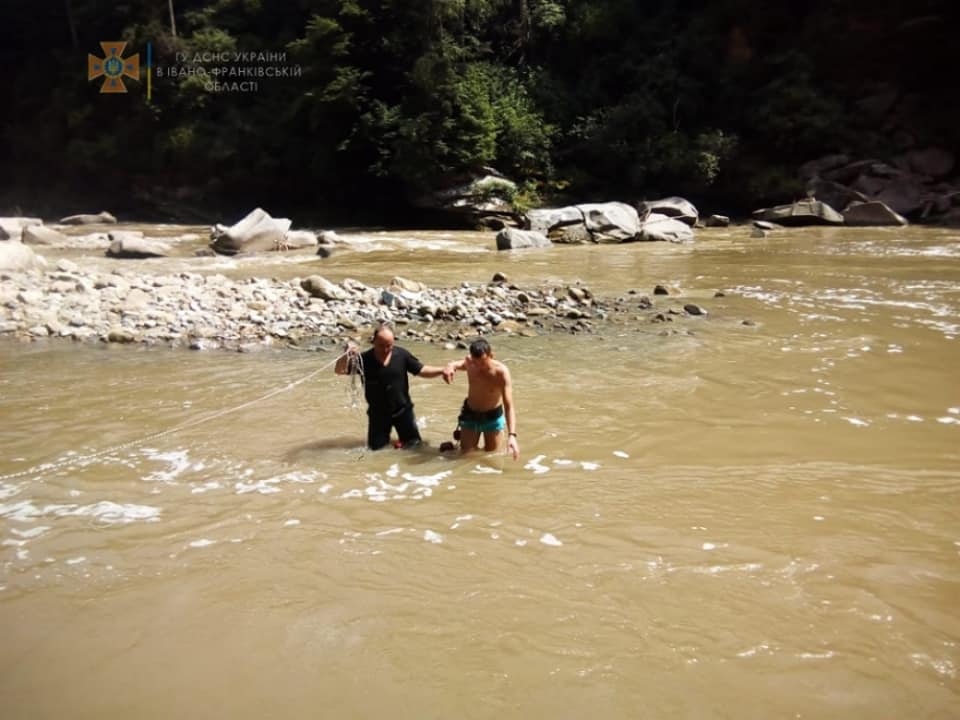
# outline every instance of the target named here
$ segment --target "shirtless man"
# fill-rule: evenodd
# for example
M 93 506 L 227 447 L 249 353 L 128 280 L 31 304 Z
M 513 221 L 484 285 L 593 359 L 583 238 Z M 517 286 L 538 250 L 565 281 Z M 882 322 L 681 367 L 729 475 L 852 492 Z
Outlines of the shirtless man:
M 507 449 L 515 460 L 519 458 L 519 450 L 516 428 L 516 413 L 513 401 L 511 376 L 507 367 L 501 362 L 494 360 L 493 352 L 487 340 L 481 338 L 471 343 L 468 356 L 459 361 L 451 361 L 444 369 L 452 375 L 457 370 L 465 370 L 468 375 L 468 394 L 458 419 L 462 453 L 477 449 L 481 433 L 484 439 L 484 450 L 489 452 L 498 450 L 505 429 L 507 434 Z

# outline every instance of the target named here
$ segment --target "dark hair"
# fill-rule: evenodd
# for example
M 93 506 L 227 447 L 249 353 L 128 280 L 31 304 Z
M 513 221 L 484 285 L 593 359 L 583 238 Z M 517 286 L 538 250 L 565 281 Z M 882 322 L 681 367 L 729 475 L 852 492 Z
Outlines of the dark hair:
M 470 355 L 474 358 L 479 358 L 485 355 L 492 355 L 492 349 L 488 341 L 483 338 L 479 338 L 471 343 L 469 349 Z

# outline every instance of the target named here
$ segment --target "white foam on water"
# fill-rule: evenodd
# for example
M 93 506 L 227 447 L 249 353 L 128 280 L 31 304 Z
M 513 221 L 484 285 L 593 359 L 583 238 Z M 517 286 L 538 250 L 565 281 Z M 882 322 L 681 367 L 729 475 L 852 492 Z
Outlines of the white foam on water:
M 706 551 L 708 551 L 712 550 L 716 548 L 716 544 L 709 542 L 704 542 L 702 545 L 702 549 Z
M 441 480 L 452 475 L 452 471 L 445 470 L 438 473 L 431 475 L 418 476 L 408 472 L 402 475 L 403 479 L 407 480 L 421 486 L 430 488 L 438 486 Z
M 87 558 L 83 556 L 68 559 L 64 562 L 68 565 L 75 565 L 80 564 L 86 562 Z
M 234 485 L 237 495 L 253 492 L 264 494 L 280 493 L 283 489 L 277 486 L 284 483 L 305 484 L 312 484 L 317 478 L 326 479 L 325 473 L 314 471 L 293 471 L 279 475 L 250 482 L 238 481 Z M 253 472 L 248 470 L 243 476 L 249 476 Z
M 908 415 L 905 419 L 911 422 L 923 422 L 923 418 L 921 416 L 913 415 Z
M 210 481 L 201 485 L 193 487 L 191 490 L 191 494 L 201 494 L 212 490 L 221 488 L 223 486 L 217 481 Z
M 547 457 L 542 454 L 536 456 L 526 463 L 524 469 L 532 470 L 536 474 L 542 474 L 550 471 L 549 467 L 542 464 L 542 461 Z
M 814 660 L 821 659 L 832 659 L 836 654 L 832 651 L 827 651 L 825 652 L 802 652 L 797 654 L 797 657 L 801 659 L 810 659 Z
M 613 455 L 622 458 L 630 458 L 629 454 L 625 452 L 620 450 L 615 450 L 617 451 L 613 451 Z
M 471 471 L 472 474 L 501 474 L 504 472 L 502 470 L 492 467 L 488 465 L 476 465 Z
M 129 523 L 143 520 L 149 522 L 158 520 L 161 512 L 160 508 L 144 505 L 115 503 L 110 501 L 102 501 L 91 505 L 53 504 L 38 507 L 28 500 L 17 503 L 0 506 L 0 517 L 7 517 L 15 521 L 28 522 L 48 516 L 63 517 L 77 516 L 92 517 L 104 523 Z
M 290 519 L 284 522 L 284 526 L 287 527 L 297 526 L 301 524 L 301 521 L 298 519 Z
M 22 490 L 22 484 L 10 484 L 0 483 L 0 500 L 15 496 Z
M 196 548 L 201 548 L 209 546 L 216 544 L 216 540 L 204 539 L 197 540 L 189 542 L 189 547 Z
M 960 424 L 960 420 L 954 417 L 950 416 L 944 416 L 937 418 L 937 422 L 943 424 Z
M 845 417 L 844 420 L 853 425 L 863 427 L 869 426 L 870 424 L 869 422 L 855 417 Z
M 424 531 L 423 538 L 424 540 L 435 544 L 439 544 L 443 542 L 443 536 L 438 533 L 428 529 Z
M 951 407 L 947 409 L 948 413 L 956 415 L 960 415 L 960 407 Z
M 398 463 L 395 463 L 389 467 L 386 473 L 387 476 L 393 478 L 398 477 L 400 472 Z
M 596 462 L 592 462 L 582 461 L 580 464 L 582 469 L 590 471 L 599 469 L 602 466 Z
M 522 547 L 527 545 L 527 540 L 523 539 L 516 539 L 514 543 L 517 546 Z
M 566 466 L 573 465 L 575 461 L 567 459 L 557 458 L 552 461 L 554 465 L 559 466 Z
M 280 481 L 276 478 L 267 478 L 247 483 L 239 481 L 234 484 L 236 494 L 240 495 L 255 492 L 263 495 L 281 492 L 281 489 L 274 485 Z
M 38 526 L 27 530 L 22 530 L 15 528 L 11 528 L 11 532 L 19 537 L 29 539 L 40 536 L 48 530 L 50 529 L 50 526 Z
M 556 547 L 562 546 L 563 543 L 552 534 L 550 533 L 544 533 L 540 538 L 540 542 L 545 545 Z
M 173 483 L 181 475 L 191 469 L 192 463 L 189 459 L 187 451 L 178 451 L 160 452 L 152 448 L 143 448 L 140 453 L 150 460 L 165 462 L 169 465 L 168 470 L 158 470 L 144 476 L 143 480 L 149 482 Z

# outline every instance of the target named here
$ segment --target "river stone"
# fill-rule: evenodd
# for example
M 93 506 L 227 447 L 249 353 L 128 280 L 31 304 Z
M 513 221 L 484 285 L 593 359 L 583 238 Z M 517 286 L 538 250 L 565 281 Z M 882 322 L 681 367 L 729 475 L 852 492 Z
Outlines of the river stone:
M 96 224 L 116 224 L 117 220 L 115 216 L 106 211 L 96 214 L 81 214 L 64 217 L 59 220 L 59 224 L 73 225 Z
M 6 270 L 17 271 L 43 268 L 48 264 L 42 256 L 38 255 L 29 247 L 17 241 L 11 240 L 0 242 L 0 270 Z
M 394 291 L 400 290 L 410 293 L 419 293 L 428 289 L 424 283 L 397 276 L 394 276 L 390 282 L 390 289 Z
M 536 248 L 544 248 L 551 247 L 552 243 L 548 238 L 541 233 L 530 230 L 521 230 L 513 228 L 506 228 L 497 233 L 495 240 L 497 251 Z
M 67 238 L 64 234 L 54 229 L 44 225 L 28 225 L 23 228 L 21 237 L 23 244 L 42 245 L 62 245 L 66 242 Z
M 635 208 L 625 203 L 619 202 L 581 204 L 576 206 L 583 213 L 585 225 L 595 242 L 604 243 L 616 243 L 636 240 L 641 228 L 639 214 Z
M 308 292 L 311 296 L 328 301 L 333 300 L 345 300 L 350 296 L 347 292 L 322 276 L 314 275 L 304 279 L 301 283 L 301 287 Z
M 904 226 L 909 224 L 905 218 L 880 201 L 874 201 L 863 203 L 853 203 L 845 209 L 843 215 L 846 224 L 852 226 Z
M 658 213 L 649 213 L 642 222 L 636 239 L 647 241 L 662 241 L 679 243 L 694 241 L 693 229 L 684 222 Z
M 753 212 L 753 216 L 758 220 L 774 222 L 784 225 L 797 226 L 825 224 L 836 225 L 843 224 L 844 220 L 842 215 L 826 203 L 815 200 L 802 200 L 790 204 L 761 209 Z
M 680 221 L 692 227 L 697 224 L 699 213 L 696 207 L 686 199 L 675 196 L 655 200 L 638 202 L 637 209 L 641 216 L 657 213 Z
M 22 236 L 22 232 L 25 227 L 42 225 L 43 221 L 39 218 L 23 217 L 0 217 L 0 240 L 20 240 Z

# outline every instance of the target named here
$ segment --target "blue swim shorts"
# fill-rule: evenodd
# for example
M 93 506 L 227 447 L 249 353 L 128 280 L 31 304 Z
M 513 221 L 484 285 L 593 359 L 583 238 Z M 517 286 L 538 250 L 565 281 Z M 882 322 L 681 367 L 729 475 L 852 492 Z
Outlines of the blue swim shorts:
M 506 425 L 505 417 L 502 405 L 492 410 L 483 412 L 476 412 L 469 408 L 465 401 L 458 420 L 460 428 L 480 433 L 495 432 L 501 431 L 505 429 Z

